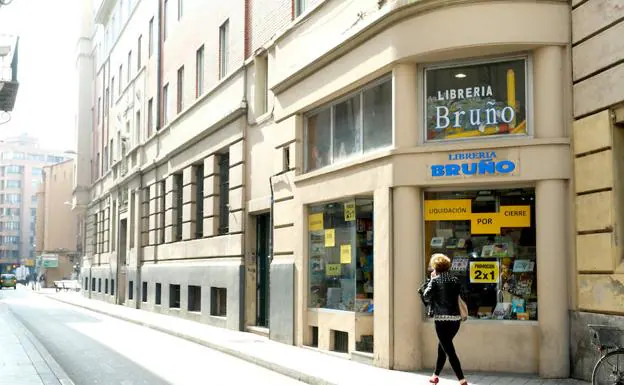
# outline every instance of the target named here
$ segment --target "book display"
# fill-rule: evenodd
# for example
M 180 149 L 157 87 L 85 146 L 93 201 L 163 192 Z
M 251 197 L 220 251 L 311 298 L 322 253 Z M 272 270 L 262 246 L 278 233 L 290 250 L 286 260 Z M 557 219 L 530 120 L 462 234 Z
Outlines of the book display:
M 465 289 L 470 318 L 475 319 L 504 320 L 538 320 L 536 265 L 535 227 L 530 223 L 530 219 L 507 223 L 521 225 L 506 227 L 505 218 L 500 219 L 500 228 L 485 227 L 480 228 L 474 218 L 495 217 L 492 222 L 496 223 L 499 213 L 506 215 L 511 212 L 529 216 L 534 202 L 522 195 L 511 198 L 501 193 L 485 200 L 487 205 L 475 200 L 461 203 L 457 200 L 435 200 L 435 208 L 463 204 L 469 211 L 473 218 L 446 216 L 439 220 L 430 220 L 425 222 L 426 245 L 425 250 L 427 256 L 437 253 L 445 253 L 452 261 L 450 272 L 460 279 Z M 529 203 L 522 207 L 517 203 Z M 513 207 L 515 211 L 506 207 Z

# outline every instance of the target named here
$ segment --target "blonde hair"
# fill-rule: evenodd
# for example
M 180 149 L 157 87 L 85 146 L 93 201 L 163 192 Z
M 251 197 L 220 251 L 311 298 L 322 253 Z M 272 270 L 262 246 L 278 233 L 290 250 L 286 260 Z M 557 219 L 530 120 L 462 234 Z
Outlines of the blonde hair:
M 451 266 L 451 261 L 449 257 L 444 254 L 440 253 L 435 253 L 437 254 L 433 254 L 430 260 L 430 267 L 436 271 L 437 273 L 441 273 L 449 270 Z

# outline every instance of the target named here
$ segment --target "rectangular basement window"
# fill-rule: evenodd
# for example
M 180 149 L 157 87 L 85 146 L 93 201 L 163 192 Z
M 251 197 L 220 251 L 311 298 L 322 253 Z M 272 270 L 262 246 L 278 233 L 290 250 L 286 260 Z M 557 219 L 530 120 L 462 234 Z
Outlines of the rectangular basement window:
M 134 283 L 133 281 L 129 281 L 128 298 L 129 300 L 133 300 Z
M 155 304 L 157 305 L 161 305 L 161 291 L 162 287 L 161 283 L 156 283 L 155 288 Z
M 173 284 L 169 284 L 169 308 L 179 309 L 180 307 L 180 285 Z
M 227 289 L 225 288 L 211 287 L 211 315 L 214 316 L 227 317 Z
M 142 302 L 147 302 L 148 300 L 148 283 L 144 281 L 143 283 L 142 281 Z
M 111 286 L 110 295 L 114 295 L 115 293 L 115 280 L 113 279 L 111 279 Z
M 195 312 L 201 312 L 201 286 L 194 286 L 188 285 L 188 311 Z

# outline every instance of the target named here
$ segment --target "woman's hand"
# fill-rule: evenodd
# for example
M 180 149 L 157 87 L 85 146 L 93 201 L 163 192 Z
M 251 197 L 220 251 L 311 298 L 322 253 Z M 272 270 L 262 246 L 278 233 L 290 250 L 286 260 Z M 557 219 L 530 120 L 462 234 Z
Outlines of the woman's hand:
M 437 276 L 437 273 L 434 269 L 431 273 L 430 278 L 433 278 Z

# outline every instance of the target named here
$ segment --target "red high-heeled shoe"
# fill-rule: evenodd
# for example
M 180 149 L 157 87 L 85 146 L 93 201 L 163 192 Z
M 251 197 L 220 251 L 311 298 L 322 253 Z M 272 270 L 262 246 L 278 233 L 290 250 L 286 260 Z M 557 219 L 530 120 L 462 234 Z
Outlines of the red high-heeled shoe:
M 432 376 L 431 378 L 430 376 L 429 383 L 434 384 L 438 384 L 439 382 L 439 377 L 437 376 Z

